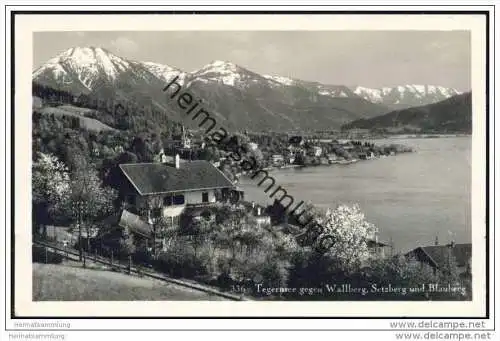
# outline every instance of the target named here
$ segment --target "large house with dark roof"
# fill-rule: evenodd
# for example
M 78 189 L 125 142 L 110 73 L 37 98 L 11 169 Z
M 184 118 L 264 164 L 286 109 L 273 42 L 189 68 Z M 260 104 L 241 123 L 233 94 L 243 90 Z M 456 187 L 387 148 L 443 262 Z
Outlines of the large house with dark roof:
M 123 185 L 120 189 L 126 208 L 132 212 L 146 218 L 146 221 L 162 216 L 175 227 L 179 225 L 179 217 L 187 207 L 196 207 L 212 205 L 217 202 L 239 200 L 238 193 L 232 181 L 221 171 L 207 161 L 200 160 L 194 161 L 185 161 L 176 156 L 174 163 L 144 163 L 124 164 L 118 165 L 124 177 Z

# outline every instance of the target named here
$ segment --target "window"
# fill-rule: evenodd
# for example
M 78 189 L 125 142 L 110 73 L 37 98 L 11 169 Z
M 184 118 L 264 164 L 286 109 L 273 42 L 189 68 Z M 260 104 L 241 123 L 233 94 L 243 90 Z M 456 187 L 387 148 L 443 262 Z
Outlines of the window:
M 184 195 L 177 195 L 173 197 L 173 204 L 176 205 L 182 205 L 186 202 L 185 201 Z
M 182 195 L 173 195 L 175 196 L 169 195 L 165 197 L 164 198 L 164 206 L 178 205 L 182 205 L 186 202 L 185 201 L 184 195 L 180 194 Z
M 209 196 L 208 192 L 202 192 L 202 202 L 205 203 L 209 201 Z

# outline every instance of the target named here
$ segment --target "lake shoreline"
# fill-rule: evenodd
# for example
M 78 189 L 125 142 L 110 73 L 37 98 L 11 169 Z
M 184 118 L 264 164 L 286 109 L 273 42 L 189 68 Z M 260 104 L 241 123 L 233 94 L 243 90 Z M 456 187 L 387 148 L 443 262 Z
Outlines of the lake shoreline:
M 439 138 L 455 138 L 468 137 L 472 137 L 472 134 L 399 134 L 395 135 L 393 135 L 373 136 L 365 138 L 370 140 L 375 139 L 416 139 Z
M 371 157 L 364 159 L 337 160 L 327 163 L 310 164 L 302 165 L 295 164 L 280 166 L 270 166 L 261 168 L 257 171 L 263 170 L 264 171 L 272 172 L 291 169 L 300 169 L 321 167 L 340 166 L 345 166 L 359 162 L 363 162 L 391 157 L 401 154 L 407 154 L 417 152 L 414 150 L 411 151 L 401 152 L 393 154 L 387 155 L 382 155 Z M 235 175 L 238 177 L 245 176 L 251 179 L 251 177 L 247 175 L 251 172 L 247 173 L 239 173 Z
M 421 245 L 433 245 L 437 236 L 442 244 L 453 239 L 457 243 L 470 242 L 471 234 L 470 208 L 471 150 L 471 139 L 457 138 L 439 139 L 406 139 L 405 143 L 419 152 L 397 154 L 391 157 L 372 158 L 370 162 L 357 162 L 341 167 L 317 167 L 297 167 L 281 169 L 277 168 L 268 171 L 279 185 L 297 200 L 309 201 L 321 208 L 333 208 L 340 204 L 359 204 L 368 221 L 374 223 L 381 231 L 380 239 L 386 241 L 393 239 L 396 250 L 409 250 Z M 243 175 L 238 185 L 244 190 L 246 200 L 268 205 L 272 203 L 263 187 L 258 185 L 258 180 Z

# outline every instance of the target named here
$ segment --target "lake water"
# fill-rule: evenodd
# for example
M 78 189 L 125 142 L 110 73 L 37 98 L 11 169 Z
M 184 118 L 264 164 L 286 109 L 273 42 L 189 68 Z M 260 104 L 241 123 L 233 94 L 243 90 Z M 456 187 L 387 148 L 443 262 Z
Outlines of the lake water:
M 372 140 L 377 144 L 398 143 L 413 147 L 417 152 L 358 162 L 348 165 L 321 166 L 308 168 L 273 171 L 271 175 L 276 179 L 276 184 L 280 185 L 294 197 L 296 203 L 309 201 L 320 207 L 334 207 L 341 203 L 358 203 L 365 214 L 367 219 L 378 227 L 381 240 L 388 241 L 392 238 L 396 251 L 406 251 L 420 245 L 434 245 L 436 235 L 441 243 L 447 243 L 453 240 L 458 243 L 471 242 L 470 201 L 471 165 L 471 137 L 452 138 L 402 139 Z M 245 199 L 263 203 L 272 202 L 264 191 L 267 186 L 257 187 L 258 181 L 242 177 L 240 185 L 245 191 Z

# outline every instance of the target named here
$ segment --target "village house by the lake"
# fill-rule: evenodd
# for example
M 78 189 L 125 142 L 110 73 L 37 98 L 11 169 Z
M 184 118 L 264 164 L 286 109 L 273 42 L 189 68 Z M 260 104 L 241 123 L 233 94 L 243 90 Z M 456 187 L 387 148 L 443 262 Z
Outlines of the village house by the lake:
M 121 195 L 128 210 L 149 220 L 161 216 L 173 227 L 179 227 L 179 218 L 186 208 L 208 206 L 217 202 L 238 201 L 240 195 L 232 181 L 222 172 L 209 162 L 201 160 L 191 161 L 181 160 L 177 154 L 174 164 L 164 163 L 145 163 L 123 164 L 119 166 L 125 178 L 124 184 L 121 188 Z

